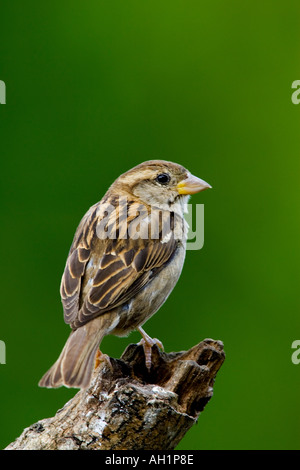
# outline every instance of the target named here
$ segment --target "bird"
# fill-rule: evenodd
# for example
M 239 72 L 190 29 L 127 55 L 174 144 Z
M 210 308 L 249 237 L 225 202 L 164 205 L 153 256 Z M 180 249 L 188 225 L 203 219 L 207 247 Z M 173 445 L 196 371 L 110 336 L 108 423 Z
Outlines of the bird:
M 117 178 L 100 201 L 92 206 L 83 217 L 75 233 L 61 280 L 60 291 L 64 314 L 64 321 L 71 326 L 71 332 L 58 359 L 40 380 L 39 387 L 54 388 L 62 386 L 86 389 L 90 386 L 93 372 L 98 362 L 105 360 L 110 363 L 108 356 L 102 353 L 99 347 L 105 335 L 127 336 L 134 330 L 141 332 L 147 370 L 151 370 L 151 349 L 155 343 L 163 349 L 162 343 L 158 339 L 150 337 L 142 327 L 149 318 L 156 313 L 166 300 L 178 281 L 184 264 L 186 250 L 188 226 L 184 216 L 190 196 L 211 187 L 207 182 L 193 175 L 183 166 L 173 162 L 161 160 L 150 160 L 137 165 Z

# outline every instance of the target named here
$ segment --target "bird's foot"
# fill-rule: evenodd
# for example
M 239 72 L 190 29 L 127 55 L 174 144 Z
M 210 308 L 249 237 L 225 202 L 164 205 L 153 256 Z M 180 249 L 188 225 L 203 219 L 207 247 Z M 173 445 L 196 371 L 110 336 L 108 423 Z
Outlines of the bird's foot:
M 164 348 L 162 342 L 156 338 L 151 338 L 140 326 L 136 329 L 141 333 L 142 337 L 142 340 L 137 344 L 143 346 L 145 357 L 145 364 L 149 372 L 150 372 L 152 361 L 151 363 L 152 352 L 152 348 L 155 343 L 160 349 L 164 350 Z
M 108 355 L 101 352 L 99 348 L 96 353 L 95 360 L 95 370 L 102 362 L 106 362 L 104 363 L 110 368 L 111 372 L 113 369 L 110 358 Z

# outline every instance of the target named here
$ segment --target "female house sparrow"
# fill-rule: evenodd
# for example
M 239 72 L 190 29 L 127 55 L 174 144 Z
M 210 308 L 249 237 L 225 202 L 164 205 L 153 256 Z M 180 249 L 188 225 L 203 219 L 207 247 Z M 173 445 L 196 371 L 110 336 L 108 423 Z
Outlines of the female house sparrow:
M 174 287 L 180 275 L 184 261 L 186 248 L 187 228 L 184 216 L 189 195 L 196 193 L 211 187 L 208 183 L 192 175 L 183 166 L 170 162 L 154 160 L 145 162 L 122 174 L 111 186 L 101 201 L 90 208 L 79 224 L 68 257 L 62 278 L 60 292 L 63 305 L 65 322 L 71 325 L 72 331 L 58 359 L 55 363 L 39 382 L 40 386 L 49 388 L 62 386 L 84 388 L 89 386 L 99 345 L 104 336 L 110 334 L 125 336 L 135 329 L 142 333 L 147 368 L 151 368 L 151 348 L 157 340 L 151 339 L 141 327 L 163 304 Z

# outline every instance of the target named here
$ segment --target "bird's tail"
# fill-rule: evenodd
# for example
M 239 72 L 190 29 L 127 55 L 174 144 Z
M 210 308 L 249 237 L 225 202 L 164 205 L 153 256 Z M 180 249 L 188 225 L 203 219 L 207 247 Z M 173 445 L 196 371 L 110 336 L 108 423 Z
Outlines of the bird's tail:
M 40 380 L 39 387 L 56 388 L 62 386 L 80 388 L 84 389 L 88 387 L 90 383 L 95 364 L 95 357 L 100 343 L 105 334 L 107 334 L 106 321 L 106 314 L 89 322 L 71 333 L 58 359 Z

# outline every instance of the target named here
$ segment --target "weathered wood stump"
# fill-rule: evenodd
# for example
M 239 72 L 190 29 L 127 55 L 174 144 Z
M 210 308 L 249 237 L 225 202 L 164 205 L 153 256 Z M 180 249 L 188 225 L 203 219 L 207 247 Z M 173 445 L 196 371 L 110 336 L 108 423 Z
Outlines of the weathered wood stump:
M 173 450 L 197 419 L 212 396 L 215 377 L 225 358 L 222 342 L 206 339 L 186 352 L 164 353 L 154 346 L 152 352 L 152 366 L 150 374 L 145 366 L 144 352 L 142 346 L 131 344 L 127 347 L 120 359 L 111 359 L 111 369 L 103 362 L 95 369 L 90 389 L 80 391 L 51 418 L 43 419 L 25 429 L 19 438 L 8 446 L 8 450 Z

